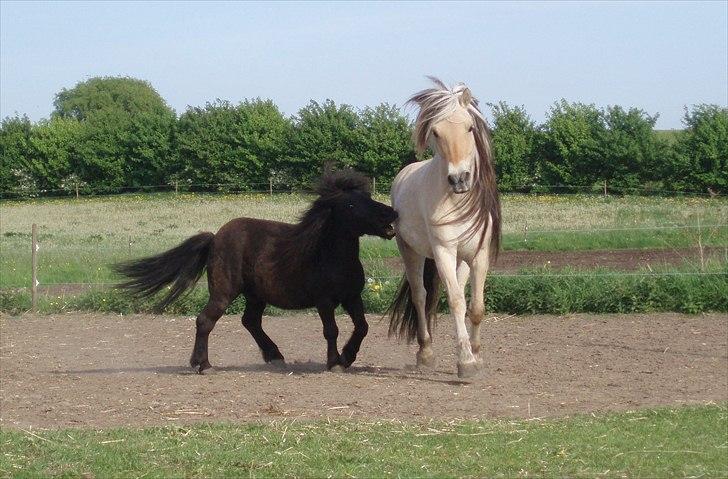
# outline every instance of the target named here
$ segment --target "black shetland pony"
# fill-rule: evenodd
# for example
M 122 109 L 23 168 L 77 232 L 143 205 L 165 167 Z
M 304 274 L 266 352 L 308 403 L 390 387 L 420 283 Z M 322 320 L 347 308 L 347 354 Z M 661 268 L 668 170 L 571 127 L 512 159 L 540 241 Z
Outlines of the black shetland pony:
M 365 279 L 359 256 L 359 237 L 368 234 L 390 239 L 395 235 L 392 225 L 398 214 L 388 206 L 372 200 L 367 177 L 353 171 L 339 171 L 325 174 L 316 190 L 319 195 L 297 225 L 249 218 L 238 218 L 227 223 L 215 234 L 206 232 L 193 236 L 174 248 L 161 254 L 116 265 L 115 270 L 129 279 L 120 287 L 139 297 L 150 297 L 169 286 L 169 290 L 158 305 L 160 311 L 197 283 L 206 267 L 210 300 L 196 319 L 196 337 L 190 364 L 199 374 L 211 366 L 208 359 L 208 338 L 217 321 L 235 298 L 242 294 L 246 300 L 242 323 L 256 341 L 266 362 L 285 361 L 278 347 L 262 329 L 262 315 L 267 303 L 285 309 L 300 309 L 316 307 L 323 324 L 323 333 L 327 343 L 327 368 L 348 368 L 354 361 L 368 329 L 361 297 Z M 354 332 L 339 355 L 337 346 L 338 330 L 333 311 L 341 304 L 354 322 Z

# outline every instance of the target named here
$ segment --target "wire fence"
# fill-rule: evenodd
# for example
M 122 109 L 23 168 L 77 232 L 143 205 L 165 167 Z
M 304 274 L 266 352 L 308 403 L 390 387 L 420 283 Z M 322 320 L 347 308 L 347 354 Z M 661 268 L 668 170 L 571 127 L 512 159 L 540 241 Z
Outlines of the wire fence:
M 552 271 L 547 267 L 538 272 L 526 271 L 522 272 L 498 271 L 492 272 L 489 277 L 496 278 L 600 278 L 621 276 L 632 277 L 676 277 L 699 276 L 728 276 L 727 270 L 723 268 L 719 271 L 705 270 L 703 262 L 705 249 L 699 239 L 696 247 L 699 252 L 701 264 L 693 270 L 687 271 L 655 271 L 651 270 L 629 271 L 580 270 L 563 272 L 569 265 L 564 265 Z M 34 227 L 32 235 L 32 245 L 33 259 L 31 287 L 18 287 L 12 289 L 31 289 L 34 297 L 38 295 L 38 288 L 56 290 L 70 289 L 81 290 L 99 288 L 110 288 L 118 284 L 105 278 L 99 281 L 81 281 L 73 282 L 45 281 L 39 276 L 37 267 L 38 257 L 42 257 L 41 241 L 38 241 L 37 234 Z M 679 229 L 687 230 L 692 229 L 728 229 L 728 223 L 713 223 L 711 224 L 701 224 L 663 225 L 611 228 L 561 229 L 530 230 L 530 235 L 558 233 L 577 234 L 622 231 L 659 231 Z M 381 270 L 367 274 L 367 281 L 383 282 L 400 281 L 403 273 L 395 274 L 381 274 Z M 92 246 L 74 247 L 69 248 L 64 245 L 63 252 L 75 251 L 79 253 L 95 250 Z M 722 262 L 728 262 L 728 244 L 725 244 Z M 372 260 L 383 260 L 387 257 L 375 257 L 364 260 L 365 265 Z M 131 243 L 131 238 L 128 244 L 128 255 L 132 258 Z M 125 250 L 127 245 L 125 240 L 123 247 L 114 249 L 118 251 Z M 615 252 L 620 250 L 611 250 Z
M 22 188 L 0 191 L 0 199 L 21 199 L 25 198 L 106 196 L 121 194 L 158 192 L 176 193 L 243 194 L 305 194 L 314 192 L 310 185 L 289 185 L 271 179 L 267 182 L 248 182 L 244 181 L 224 183 L 195 183 L 180 181 L 166 184 L 146 185 L 91 186 L 79 183 L 63 188 Z M 534 183 L 526 183 L 501 189 L 501 193 L 537 194 L 583 194 L 605 196 L 668 196 L 712 198 L 723 196 L 719 193 L 711 191 L 677 190 L 647 187 L 635 187 L 613 186 L 605 182 L 592 185 L 573 185 Z M 391 186 L 391 181 L 383 181 L 372 177 L 372 190 L 376 193 L 387 194 Z

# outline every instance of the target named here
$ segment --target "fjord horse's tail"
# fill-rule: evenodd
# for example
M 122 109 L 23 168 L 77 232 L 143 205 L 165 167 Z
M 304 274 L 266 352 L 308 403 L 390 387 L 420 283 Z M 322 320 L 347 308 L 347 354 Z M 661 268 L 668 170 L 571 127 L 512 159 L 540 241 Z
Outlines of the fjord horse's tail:
M 169 286 L 169 290 L 155 307 L 155 311 L 161 311 L 197 283 L 205 270 L 214 237 L 214 233 L 204 232 L 191 237 L 175 247 L 163 253 L 153 256 L 120 263 L 114 265 L 111 269 L 129 279 L 116 287 L 126 290 L 138 298 L 149 298 Z
M 395 335 L 399 338 L 405 338 L 408 343 L 417 337 L 418 321 L 417 312 L 412 297 L 411 288 L 405 274 L 402 280 L 399 290 L 393 302 L 385 314 L 390 315 L 389 336 Z M 424 267 L 423 277 L 425 288 L 427 293 L 425 306 L 428 328 L 432 329 L 433 325 L 428 322 L 436 315 L 439 298 L 440 283 L 435 261 L 426 257 Z

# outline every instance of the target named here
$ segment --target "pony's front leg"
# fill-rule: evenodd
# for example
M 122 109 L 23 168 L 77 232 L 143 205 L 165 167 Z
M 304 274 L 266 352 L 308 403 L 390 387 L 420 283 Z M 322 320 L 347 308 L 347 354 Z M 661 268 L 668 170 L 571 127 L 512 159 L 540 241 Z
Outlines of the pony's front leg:
M 354 325 L 354 330 L 350 338 L 342 350 L 341 357 L 341 365 L 347 368 L 354 362 L 363 340 L 367 334 L 368 330 L 368 324 L 364 312 L 364 306 L 360 295 L 356 295 L 346 300 L 342 304 L 343 307 L 350 316 Z
M 457 259 L 456 254 L 443 247 L 434 249 L 434 255 L 439 274 L 446 288 L 449 306 L 455 323 L 456 331 L 456 349 L 458 373 L 458 377 L 469 377 L 475 375 L 478 369 L 476 361 L 471 350 L 469 335 L 465 323 L 466 302 L 463 288 L 458 280 L 457 269 Z
M 341 358 L 338 352 L 337 341 L 339 331 L 335 319 L 335 306 L 329 305 L 317 306 L 317 310 L 322 321 L 324 336 L 327 342 L 327 368 L 331 370 L 338 365 L 341 370 Z

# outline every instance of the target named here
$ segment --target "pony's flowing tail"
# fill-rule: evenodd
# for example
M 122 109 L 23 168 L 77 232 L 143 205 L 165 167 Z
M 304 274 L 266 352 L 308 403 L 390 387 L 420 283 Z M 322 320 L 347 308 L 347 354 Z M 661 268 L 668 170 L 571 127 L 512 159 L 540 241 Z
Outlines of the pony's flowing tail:
M 177 299 L 186 291 L 197 283 L 204 272 L 214 236 L 213 233 L 206 232 L 195 235 L 174 248 L 155 256 L 119 263 L 112 266 L 114 271 L 130 279 L 116 286 L 129 292 L 133 295 L 140 298 L 149 298 L 169 285 L 169 291 L 155 307 L 155 311 L 161 311 Z
M 405 338 L 409 344 L 417 336 L 418 322 L 417 312 L 413 302 L 411 288 L 405 274 L 402 280 L 398 293 L 385 314 L 390 315 L 389 336 L 395 335 L 399 338 Z M 423 278 L 426 291 L 426 302 L 425 311 L 430 330 L 434 325 L 429 323 L 430 319 L 436 316 L 439 297 L 440 283 L 436 265 L 433 259 L 426 258 L 424 266 Z

